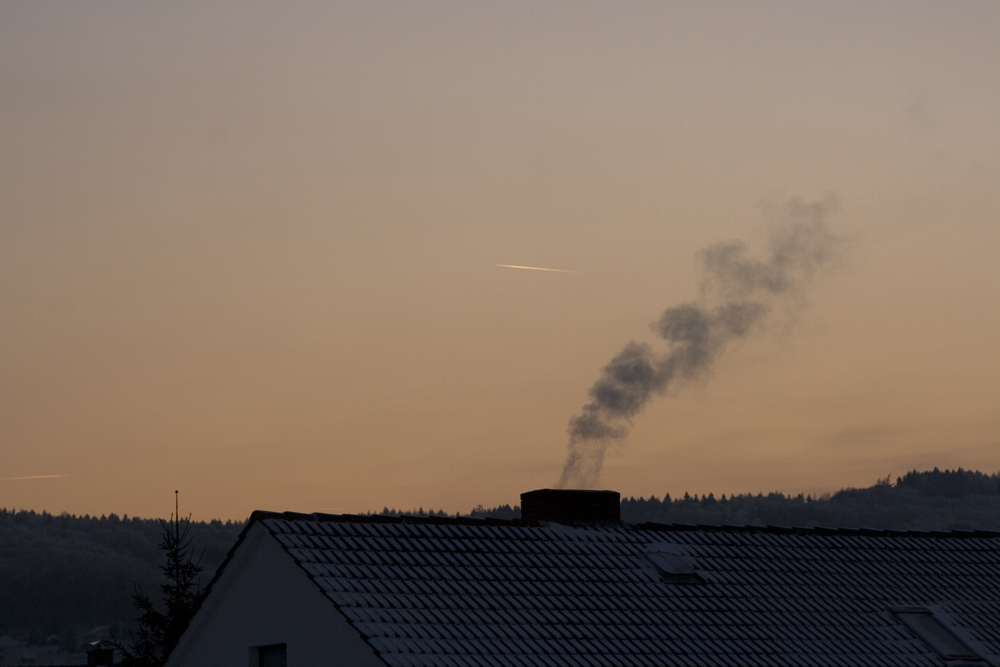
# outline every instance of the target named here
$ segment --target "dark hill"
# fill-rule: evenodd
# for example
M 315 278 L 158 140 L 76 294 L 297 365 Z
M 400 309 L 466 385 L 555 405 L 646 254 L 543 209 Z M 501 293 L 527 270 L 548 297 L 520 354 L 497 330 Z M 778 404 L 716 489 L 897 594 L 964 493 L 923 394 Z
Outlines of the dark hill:
M 0 635 L 7 634 L 36 643 L 55 634 L 65 648 L 75 648 L 82 631 L 95 626 L 108 625 L 122 627 L 136 617 L 130 598 L 134 581 L 155 598 L 159 596 L 161 553 L 158 548 L 162 528 L 158 520 L 111 516 L 94 517 L 0 510 Z M 243 523 L 214 521 L 192 524 L 192 536 L 205 568 L 205 584 L 222 561 L 242 528 Z
M 867 488 L 847 488 L 829 496 L 786 495 L 778 492 L 715 497 L 712 493 L 700 497 L 686 493 L 681 497 L 624 498 L 621 505 L 622 519 L 631 523 L 651 522 L 720 525 L 772 525 L 779 526 L 867 528 L 905 530 L 949 530 L 972 529 L 1000 531 L 1000 475 L 960 469 L 943 471 L 936 468 L 925 472 L 912 471 L 892 482 L 888 477 Z M 519 508 L 505 505 L 497 508 L 477 508 L 470 513 L 473 517 L 520 518 Z M 397 510 L 383 510 L 391 515 Z
M 685 495 L 680 499 L 632 498 L 622 500 L 622 519 L 631 522 L 688 523 L 719 525 L 741 525 L 814 526 L 907 530 L 957 530 L 961 529 L 1000 530 L 1000 475 L 960 469 L 942 471 L 936 468 L 926 472 L 912 471 L 892 482 L 888 477 L 865 489 L 847 488 L 829 496 L 788 496 L 781 493 L 735 495 L 716 499 L 712 493 L 702 497 Z

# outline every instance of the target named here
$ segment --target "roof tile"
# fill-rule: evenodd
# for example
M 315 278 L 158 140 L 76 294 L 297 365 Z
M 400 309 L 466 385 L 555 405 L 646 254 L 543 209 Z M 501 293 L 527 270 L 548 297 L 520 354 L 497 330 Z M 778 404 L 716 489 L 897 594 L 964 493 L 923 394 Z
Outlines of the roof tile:
M 938 656 L 886 611 L 888 606 L 935 605 L 984 657 L 997 661 L 1000 650 L 1000 536 L 993 534 L 939 535 L 830 530 L 744 529 L 617 525 L 578 527 L 412 520 L 268 514 L 259 520 L 390 665 L 563 666 L 695 665 L 699 667 L 915 665 L 941 665 Z M 647 544 L 667 542 L 687 547 L 695 560 L 699 582 L 666 582 L 641 558 Z

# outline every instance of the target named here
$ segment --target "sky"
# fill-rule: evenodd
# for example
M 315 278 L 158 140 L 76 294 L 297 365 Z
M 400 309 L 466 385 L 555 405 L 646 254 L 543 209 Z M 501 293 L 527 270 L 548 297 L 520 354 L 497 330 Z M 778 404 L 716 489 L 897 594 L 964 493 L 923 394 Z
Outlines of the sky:
M 820 204 L 838 252 L 787 308 L 750 335 L 728 343 L 707 370 L 656 395 L 631 420 L 628 436 L 610 443 L 596 486 L 635 496 L 693 493 L 828 492 L 930 467 L 1000 470 L 1000 6 L 997 2 L 323 2 L 22 2 L 0 3 L 0 508 L 168 517 L 179 489 L 182 514 L 240 520 L 256 509 L 343 513 L 424 507 L 456 512 L 518 501 L 520 492 L 557 485 L 566 459 L 570 418 L 580 414 L 603 368 L 633 340 L 663 355 L 671 348 L 653 329 L 665 309 L 703 299 L 705 248 L 742 239 L 750 256 L 767 258 L 768 240 L 793 208 Z M 542 272 L 496 265 L 562 269 Z

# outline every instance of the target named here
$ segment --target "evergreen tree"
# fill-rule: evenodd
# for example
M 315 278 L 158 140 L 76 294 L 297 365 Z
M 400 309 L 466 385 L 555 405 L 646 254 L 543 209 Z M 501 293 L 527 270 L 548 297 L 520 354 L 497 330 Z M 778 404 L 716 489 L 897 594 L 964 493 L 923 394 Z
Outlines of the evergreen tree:
M 176 511 L 169 523 L 161 520 L 162 534 L 159 546 L 166 556 L 166 564 L 161 568 L 167 581 L 161 585 L 165 613 L 158 611 L 149 596 L 136 584 L 132 596 L 134 606 L 141 612 L 138 632 L 132 634 L 130 647 L 116 641 L 116 647 L 125 655 L 121 664 L 127 667 L 159 667 L 165 663 L 167 658 L 188 626 L 204 597 L 200 584 L 200 574 L 203 570 L 199 559 L 194 558 L 190 535 L 191 527 L 190 515 L 183 523 Z

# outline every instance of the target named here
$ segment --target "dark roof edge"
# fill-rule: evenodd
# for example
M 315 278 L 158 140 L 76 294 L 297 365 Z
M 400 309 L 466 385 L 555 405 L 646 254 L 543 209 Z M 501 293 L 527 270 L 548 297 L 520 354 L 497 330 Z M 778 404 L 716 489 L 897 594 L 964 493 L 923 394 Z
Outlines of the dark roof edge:
M 1000 537 L 1000 532 L 984 530 L 925 531 L 858 528 L 800 527 L 745 525 L 670 524 L 648 522 L 639 524 L 627 524 L 630 529 L 663 532 L 686 532 L 695 531 L 708 532 L 788 534 L 830 536 L 900 537 L 921 538 L 946 538 L 951 539 L 992 538 Z
M 188 625 L 181 633 L 182 638 L 197 616 L 208 597 L 212 589 L 234 557 L 235 554 L 245 539 L 248 532 L 252 526 L 257 520 L 254 516 L 258 512 L 254 512 L 247 521 L 237 538 L 224 559 L 217 568 L 214 574 L 209 582 L 201 592 L 201 598 L 196 609 L 190 618 Z M 170 653 L 162 657 L 164 665 L 169 659 Z
M 405 515 L 390 516 L 382 515 L 357 515 L 347 514 L 341 515 L 318 513 L 309 514 L 294 512 L 276 512 L 256 510 L 250 516 L 247 524 L 266 519 L 295 520 L 308 520 L 324 522 L 353 523 L 406 524 L 489 526 L 505 526 L 538 527 L 542 525 L 537 522 L 528 522 L 517 519 L 512 520 L 489 518 L 423 516 Z
M 984 530 L 922 531 L 858 528 L 796 527 L 746 525 L 668 524 L 649 522 L 636 524 L 623 522 L 619 524 L 627 529 L 660 532 L 689 532 L 693 531 L 712 532 L 788 534 L 829 536 L 835 535 L 844 536 L 932 538 L 964 539 L 1000 537 L 1000 532 Z M 326 522 L 355 523 L 406 524 L 541 527 L 540 522 L 528 522 L 516 519 L 510 520 L 490 518 L 452 517 L 430 517 L 407 515 L 388 516 L 382 515 L 341 515 L 317 513 L 277 512 L 257 510 L 252 513 L 247 525 L 265 519 L 278 519 L 294 521 L 308 520 Z M 590 524 L 567 524 L 585 526 Z
M 253 515 L 255 511 L 248 520 L 238 536 L 235 542 L 220 565 L 219 565 L 211 579 L 202 592 L 199 607 L 195 611 L 191 618 L 191 622 L 199 611 L 201 606 L 207 598 L 213 587 L 221 576 L 224 571 L 245 539 L 249 530 L 256 521 Z M 164 665 L 166 660 L 170 655 L 164 657 Z

